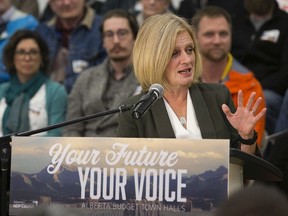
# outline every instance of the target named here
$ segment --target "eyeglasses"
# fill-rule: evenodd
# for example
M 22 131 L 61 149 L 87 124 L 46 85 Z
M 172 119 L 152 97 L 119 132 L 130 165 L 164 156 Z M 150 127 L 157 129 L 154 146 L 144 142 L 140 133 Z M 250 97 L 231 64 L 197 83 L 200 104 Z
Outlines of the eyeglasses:
M 111 40 L 113 39 L 115 34 L 116 34 L 120 41 L 121 40 L 122 40 L 126 38 L 129 32 L 129 30 L 125 29 L 120 29 L 115 32 L 111 31 L 107 31 L 103 33 L 104 38 Z
M 32 49 L 28 51 L 26 51 L 22 49 L 18 50 L 17 51 L 16 49 L 15 54 L 19 59 L 23 59 L 27 56 L 28 56 L 32 59 L 36 59 L 39 55 L 40 51 L 35 49 Z

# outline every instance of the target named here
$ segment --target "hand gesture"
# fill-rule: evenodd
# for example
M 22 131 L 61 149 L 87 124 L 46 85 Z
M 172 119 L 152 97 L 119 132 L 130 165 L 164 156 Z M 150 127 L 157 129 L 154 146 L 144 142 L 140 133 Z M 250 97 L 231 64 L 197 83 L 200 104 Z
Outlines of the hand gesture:
M 231 125 L 237 130 L 238 130 L 239 135 L 244 139 L 250 139 L 252 138 L 254 134 L 253 135 L 254 128 L 258 120 L 262 118 L 265 114 L 266 112 L 266 108 L 263 108 L 256 116 L 256 114 L 258 107 L 262 101 L 261 97 L 257 98 L 256 103 L 255 101 L 255 97 L 256 93 L 252 92 L 246 105 L 246 108 L 243 104 L 243 94 L 242 90 L 238 90 L 238 96 L 237 100 L 238 102 L 238 106 L 235 113 L 234 114 L 230 111 L 229 107 L 225 104 L 222 105 L 222 109 Z

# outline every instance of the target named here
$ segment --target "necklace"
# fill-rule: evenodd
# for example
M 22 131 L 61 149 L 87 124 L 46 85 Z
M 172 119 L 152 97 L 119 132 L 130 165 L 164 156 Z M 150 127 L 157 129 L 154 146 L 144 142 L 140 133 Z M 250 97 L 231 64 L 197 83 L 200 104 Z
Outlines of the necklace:
M 183 127 L 185 127 L 187 123 L 186 118 L 182 116 L 181 117 L 180 115 L 179 120 Z

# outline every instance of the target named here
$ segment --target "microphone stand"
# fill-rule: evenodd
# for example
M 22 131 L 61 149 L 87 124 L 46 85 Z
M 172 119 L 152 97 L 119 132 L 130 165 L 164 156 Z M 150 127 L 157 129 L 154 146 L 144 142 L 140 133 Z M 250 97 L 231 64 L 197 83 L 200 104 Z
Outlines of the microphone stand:
M 11 156 L 11 147 L 10 143 L 12 139 L 10 138 L 13 136 L 28 136 L 55 129 L 58 128 L 82 122 L 112 114 L 125 112 L 131 110 L 135 107 L 135 103 L 131 105 L 122 105 L 115 109 L 93 114 L 75 119 L 70 120 L 62 122 L 42 128 L 34 130 L 26 131 L 27 132 L 14 133 L 6 135 L 0 138 L 0 144 L 1 170 L 0 175 L 1 181 L 1 185 L 0 192 L 1 190 L 0 215 L 2 216 L 9 215 L 9 210 L 8 193 L 10 185 L 10 178 Z
M 115 109 L 110 110 L 85 116 L 79 118 L 66 121 L 56 124 L 52 125 L 42 128 L 34 130 L 19 133 L 13 134 L 16 136 L 28 136 L 51 130 L 54 129 L 78 123 L 87 121 L 92 119 L 109 115 L 116 113 L 128 111 L 134 108 L 135 105 L 134 104 L 132 105 L 122 105 L 119 107 Z

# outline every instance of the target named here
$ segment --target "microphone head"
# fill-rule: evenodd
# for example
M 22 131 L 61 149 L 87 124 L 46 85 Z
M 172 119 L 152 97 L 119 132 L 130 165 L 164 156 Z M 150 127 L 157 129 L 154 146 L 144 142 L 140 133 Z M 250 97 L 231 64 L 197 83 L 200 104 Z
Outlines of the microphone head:
M 164 94 L 164 88 L 162 87 L 163 86 L 157 83 L 156 83 L 154 84 L 153 84 L 150 86 L 149 91 L 153 91 L 153 90 L 157 92 L 158 94 L 158 98 L 162 98 Z
M 164 89 L 161 85 L 156 83 L 157 84 L 152 84 L 149 89 L 149 92 L 141 97 L 139 102 L 138 102 L 133 110 L 132 115 L 135 119 L 140 119 L 154 103 L 154 102 L 160 98 L 162 98 L 164 93 Z

